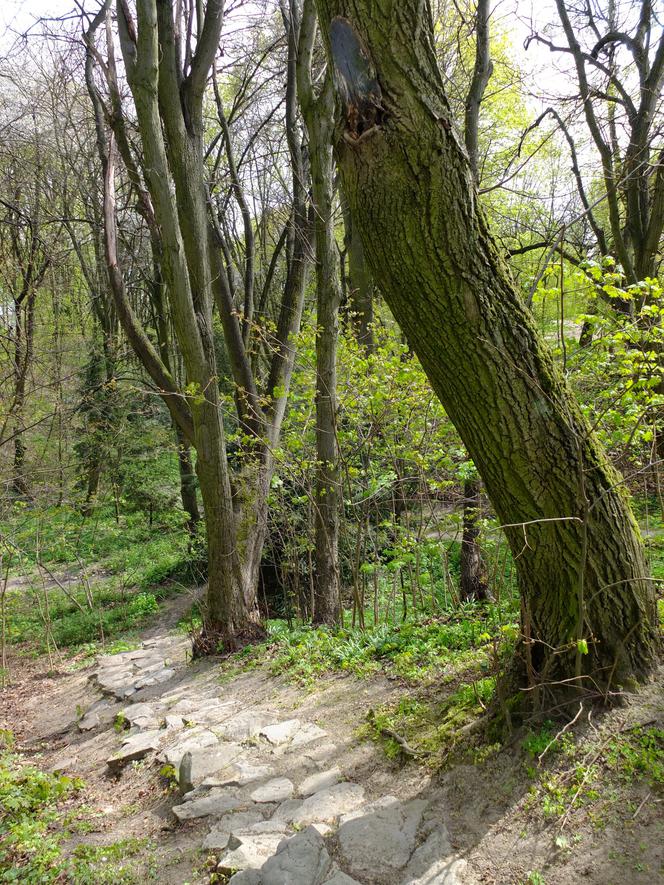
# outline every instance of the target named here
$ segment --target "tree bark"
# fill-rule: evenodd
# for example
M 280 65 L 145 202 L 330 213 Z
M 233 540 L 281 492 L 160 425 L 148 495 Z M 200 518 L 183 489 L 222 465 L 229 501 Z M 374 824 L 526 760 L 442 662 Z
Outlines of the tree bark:
M 464 484 L 463 532 L 460 559 L 460 595 L 463 600 L 485 600 L 491 598 L 488 580 L 488 573 L 478 541 L 480 533 L 479 522 L 479 511 L 481 500 L 481 485 L 477 480 L 467 479 Z
M 365 254 L 379 286 L 474 461 L 509 539 L 523 596 L 524 627 L 534 678 L 553 687 L 564 679 L 605 690 L 649 673 L 656 653 L 655 600 L 638 531 L 619 475 L 613 470 L 560 373 L 514 285 L 478 204 L 467 155 L 454 127 L 435 58 L 430 8 L 418 0 L 318 0 L 320 20 L 326 35 L 347 117 L 336 150 L 346 196 L 362 234 Z M 338 61 L 345 54 L 353 59 L 352 65 Z

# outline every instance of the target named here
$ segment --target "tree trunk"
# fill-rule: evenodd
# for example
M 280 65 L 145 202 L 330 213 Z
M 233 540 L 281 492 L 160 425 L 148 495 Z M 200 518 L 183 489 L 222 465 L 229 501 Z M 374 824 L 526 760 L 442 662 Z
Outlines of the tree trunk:
M 343 200 L 346 252 L 348 267 L 348 285 L 352 327 L 359 342 L 369 354 L 374 351 L 373 327 L 373 308 L 374 288 L 373 279 L 364 257 L 362 241 L 357 225 L 353 225 L 352 218 L 347 206 Z
M 430 10 L 418 0 L 317 0 L 346 115 L 345 128 L 336 148 L 346 196 L 362 234 L 365 254 L 376 281 L 473 459 L 510 542 L 523 595 L 524 626 L 533 678 L 548 684 L 568 679 L 605 690 L 649 673 L 656 651 L 655 600 L 638 531 L 623 486 L 590 429 L 518 293 L 479 208 L 467 156 L 454 127 L 435 58 Z
M 14 400 L 12 410 L 15 428 L 13 469 L 11 486 L 13 494 L 20 499 L 29 496 L 29 486 L 26 471 L 26 448 L 24 438 L 24 416 L 26 404 L 26 381 L 32 359 L 34 336 L 34 318 L 36 295 L 36 289 L 32 289 L 27 295 L 14 301 L 15 319 L 14 348 L 14 369 L 15 381 Z
M 488 574 L 486 566 L 478 540 L 480 534 L 479 521 L 479 510 L 481 502 L 481 485 L 477 480 L 467 479 L 464 484 L 463 534 L 460 558 L 460 595 L 462 600 L 485 600 L 491 598 L 488 582 Z
M 181 430 L 175 425 L 180 483 L 180 492 L 183 509 L 188 516 L 187 525 L 188 530 L 192 535 L 196 533 L 197 525 L 200 519 L 197 497 L 196 478 L 192 462 L 190 446 Z
M 340 474 L 336 427 L 338 314 L 341 294 L 338 277 L 337 253 L 333 227 L 333 165 L 331 145 L 323 143 L 315 145 L 311 139 L 312 196 L 316 212 L 315 218 L 317 294 L 316 383 L 316 429 L 317 473 L 315 495 L 315 548 L 316 576 L 313 622 L 333 624 L 339 620 L 340 600 L 338 553 L 340 490 Z

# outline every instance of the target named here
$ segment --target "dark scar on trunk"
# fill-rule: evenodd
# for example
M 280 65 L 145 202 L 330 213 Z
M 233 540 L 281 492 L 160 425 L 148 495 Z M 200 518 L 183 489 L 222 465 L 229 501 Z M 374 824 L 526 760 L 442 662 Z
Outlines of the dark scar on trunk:
M 386 115 L 382 103 L 382 94 L 371 59 L 359 36 L 349 21 L 342 17 L 334 17 L 330 27 L 330 40 L 334 71 L 335 86 L 344 106 L 345 118 L 344 140 L 355 146 L 379 129 Z

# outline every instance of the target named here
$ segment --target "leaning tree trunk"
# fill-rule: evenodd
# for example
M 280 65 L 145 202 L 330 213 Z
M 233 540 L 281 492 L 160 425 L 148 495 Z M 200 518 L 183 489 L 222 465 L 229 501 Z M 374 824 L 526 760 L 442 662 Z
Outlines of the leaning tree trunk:
M 346 196 L 363 238 L 365 254 L 376 281 L 476 465 L 512 548 L 522 594 L 526 660 L 531 682 L 549 683 L 556 694 L 561 679 L 607 690 L 650 671 L 656 653 L 655 600 L 638 531 L 622 483 L 590 429 L 514 285 L 478 204 L 467 156 L 453 124 L 436 61 L 429 5 L 416 0 L 318 0 L 318 8 L 346 114 L 337 154 Z

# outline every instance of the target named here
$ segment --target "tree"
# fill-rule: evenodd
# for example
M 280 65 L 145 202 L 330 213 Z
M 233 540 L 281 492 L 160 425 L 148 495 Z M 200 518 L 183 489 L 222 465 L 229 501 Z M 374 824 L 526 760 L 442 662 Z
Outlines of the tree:
M 654 590 L 647 574 L 641 542 L 621 481 L 608 462 L 518 294 L 492 238 L 478 201 L 467 155 L 453 124 L 435 57 L 430 7 L 415 0 L 316 0 L 344 114 L 336 151 L 346 197 L 362 235 L 365 254 L 378 285 L 478 468 L 514 554 L 522 592 L 524 653 L 529 685 L 546 684 L 558 695 L 573 685 L 597 686 L 605 691 L 650 672 L 656 649 Z
M 334 122 L 334 95 L 331 75 L 328 68 L 320 93 L 316 94 L 314 83 L 313 59 L 316 34 L 316 14 L 313 0 L 305 0 L 301 14 L 295 1 L 290 4 L 290 26 L 298 31 L 297 68 L 297 82 L 300 105 L 308 135 L 314 217 L 316 261 L 317 317 L 316 360 L 316 429 L 317 473 L 314 508 L 315 520 L 315 549 L 314 622 L 333 624 L 338 620 L 341 605 L 340 596 L 338 548 L 340 491 L 340 470 L 336 423 L 338 314 L 341 297 L 337 251 L 334 232 L 334 162 L 332 152 L 332 133 Z
M 131 344 L 188 442 L 197 450 L 196 468 L 205 511 L 208 553 L 208 589 L 203 648 L 215 649 L 219 638 L 231 644 L 259 631 L 256 597 L 261 556 L 267 528 L 267 505 L 277 445 L 287 400 L 294 357 L 293 339 L 299 330 L 308 265 L 309 220 L 307 214 L 304 165 L 294 126 L 288 125 L 293 178 L 293 207 L 289 222 L 288 266 L 274 334 L 270 337 L 271 358 L 263 380 L 254 373 L 253 350 L 255 346 L 253 273 L 245 274 L 243 304 L 237 306 L 229 246 L 217 210 L 218 201 L 211 197 L 205 161 L 203 106 L 210 72 L 218 50 L 224 11 L 223 2 L 212 0 L 204 10 L 197 6 L 195 29 L 183 27 L 181 6 L 175 11 L 170 3 L 138 0 L 136 23 L 126 2 L 118 2 L 118 32 L 127 78 L 135 106 L 141 151 L 134 150 L 116 69 L 107 0 L 85 34 L 88 70 L 98 66 L 99 56 L 94 36 L 105 19 L 107 26 L 107 61 L 102 65 L 108 93 L 107 101 L 90 75 L 86 76 L 95 114 L 98 148 L 104 175 L 104 210 L 106 261 L 119 319 Z M 147 334 L 128 297 L 119 245 L 115 188 L 116 152 L 114 141 L 136 196 L 136 207 L 149 232 L 152 251 L 159 266 L 186 375 L 186 387 L 182 389 Z M 242 465 L 233 474 L 227 457 L 222 393 L 213 318 L 215 308 L 221 321 L 241 433 Z M 296 96 L 293 81 L 286 104 L 287 119 L 293 119 Z M 238 199 L 239 182 L 231 167 L 234 193 Z M 247 269 L 254 259 L 249 244 L 246 255 Z M 182 55 L 181 36 L 188 34 Z

